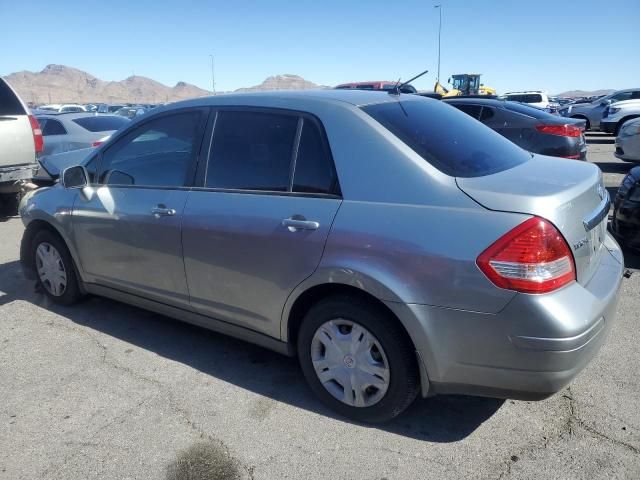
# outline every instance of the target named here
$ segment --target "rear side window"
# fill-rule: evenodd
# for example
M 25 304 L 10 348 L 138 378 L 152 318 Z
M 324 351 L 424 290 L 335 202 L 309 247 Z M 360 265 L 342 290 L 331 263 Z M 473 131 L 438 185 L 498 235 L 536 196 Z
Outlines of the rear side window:
M 202 111 L 191 111 L 159 117 L 143 124 L 114 143 L 102 156 L 98 183 L 112 185 L 122 185 L 180 187 L 188 184 L 188 175 L 193 164 L 201 143 L 200 125 L 202 117 Z
M 215 188 L 272 191 L 288 191 L 291 165 L 298 122 L 298 116 L 258 112 L 232 111 L 220 111 L 216 118 L 211 155 L 206 176 L 206 187 Z
M 67 134 L 66 130 L 61 122 L 48 118 L 38 118 L 38 121 L 41 126 L 43 136 L 62 135 Z
M 448 175 L 458 177 L 478 177 L 509 169 L 525 162 L 531 158 L 530 154 L 479 122 L 475 121 L 467 115 L 439 101 L 424 99 L 421 101 L 398 101 L 366 106 L 362 109 L 376 120 L 433 166 Z
M 26 113 L 20 101 L 3 79 L 0 78 L 0 115 L 25 115 Z
M 494 108 L 485 106 L 483 106 L 482 111 L 480 117 L 480 121 L 484 123 L 494 117 L 495 113 Z
M 506 95 L 505 98 L 510 101 L 528 103 L 538 103 L 543 102 L 542 94 L 515 94 L 513 95 Z
M 475 119 L 479 118 L 482 107 L 477 105 L 460 104 L 456 103 L 452 103 L 451 105 Z
M 301 134 L 295 168 L 293 187 L 293 192 L 331 194 L 335 194 L 337 190 L 337 178 L 329 148 L 318 126 L 312 121 L 305 118 Z
M 129 120 L 125 117 L 111 116 L 89 116 L 73 119 L 72 121 L 86 130 L 93 132 L 104 132 L 117 130 L 123 126 L 128 124 Z

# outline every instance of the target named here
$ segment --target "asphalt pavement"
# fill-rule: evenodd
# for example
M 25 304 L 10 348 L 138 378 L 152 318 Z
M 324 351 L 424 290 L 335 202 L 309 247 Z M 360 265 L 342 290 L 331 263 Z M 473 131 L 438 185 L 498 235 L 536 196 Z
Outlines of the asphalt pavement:
M 567 389 L 545 401 L 529 402 L 446 395 L 416 402 L 411 409 L 389 424 L 374 426 L 356 424 L 335 415 L 316 400 L 305 383 L 295 360 L 168 318 L 105 299 L 91 298 L 72 308 L 51 305 L 21 273 L 17 259 L 23 227 L 18 218 L 0 220 L 0 479 L 219 479 L 242 478 L 269 479 L 458 479 L 463 478 L 640 479 L 640 338 L 638 322 L 640 307 L 640 272 L 624 280 L 616 327 L 598 356 Z M 603 168 L 607 188 L 613 192 L 630 166 L 613 158 L 613 138 L 590 134 L 588 159 Z M 629 268 L 639 269 L 638 255 L 626 254 Z

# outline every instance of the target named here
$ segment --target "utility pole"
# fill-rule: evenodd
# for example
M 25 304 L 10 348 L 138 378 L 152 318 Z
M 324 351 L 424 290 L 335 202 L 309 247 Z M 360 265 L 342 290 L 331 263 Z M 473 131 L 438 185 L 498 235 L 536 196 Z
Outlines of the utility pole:
M 212 85 L 212 89 L 213 95 L 216 95 L 215 89 L 215 85 L 214 66 L 214 58 L 212 54 L 210 54 L 211 62 L 211 67 Z
M 438 42 L 438 58 L 437 77 L 437 81 L 439 84 L 440 78 L 440 73 L 441 45 L 441 41 L 442 19 L 442 6 L 443 5 L 439 4 L 434 6 L 435 9 L 436 7 L 439 11 L 439 19 Z

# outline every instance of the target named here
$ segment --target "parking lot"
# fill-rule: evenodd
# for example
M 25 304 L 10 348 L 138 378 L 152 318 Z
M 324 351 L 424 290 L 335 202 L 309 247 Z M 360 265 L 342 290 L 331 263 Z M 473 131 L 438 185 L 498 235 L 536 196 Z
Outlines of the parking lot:
M 626 252 L 627 268 L 638 273 L 624 279 L 617 324 L 599 355 L 565 391 L 543 402 L 504 401 L 484 398 L 444 396 L 419 401 L 391 423 L 374 426 L 356 424 L 340 418 L 320 404 L 305 383 L 296 360 L 177 321 L 106 299 L 90 298 L 73 308 L 52 305 L 21 274 L 18 258 L 22 224 L 18 217 L 0 221 L 0 479 L 147 479 L 180 478 L 181 465 L 201 462 L 209 473 L 201 478 L 326 478 L 349 479 L 471 478 L 640 478 L 640 402 L 638 313 L 640 309 L 640 256 Z M 588 159 L 601 167 L 611 196 L 631 166 L 613 157 L 613 137 L 588 133 Z

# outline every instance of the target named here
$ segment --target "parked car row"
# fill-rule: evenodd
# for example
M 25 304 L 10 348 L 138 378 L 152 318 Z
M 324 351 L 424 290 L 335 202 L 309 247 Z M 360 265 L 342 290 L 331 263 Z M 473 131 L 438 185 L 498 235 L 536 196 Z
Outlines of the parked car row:
M 559 110 L 561 116 L 584 120 L 586 121 L 586 130 L 600 130 L 600 123 L 606 108 L 613 104 L 625 101 L 640 99 L 640 88 L 636 88 L 617 91 L 602 97 L 590 103 L 567 105 Z M 617 132 L 615 126 L 609 133 Z M 611 129 L 608 125 L 606 128 Z

